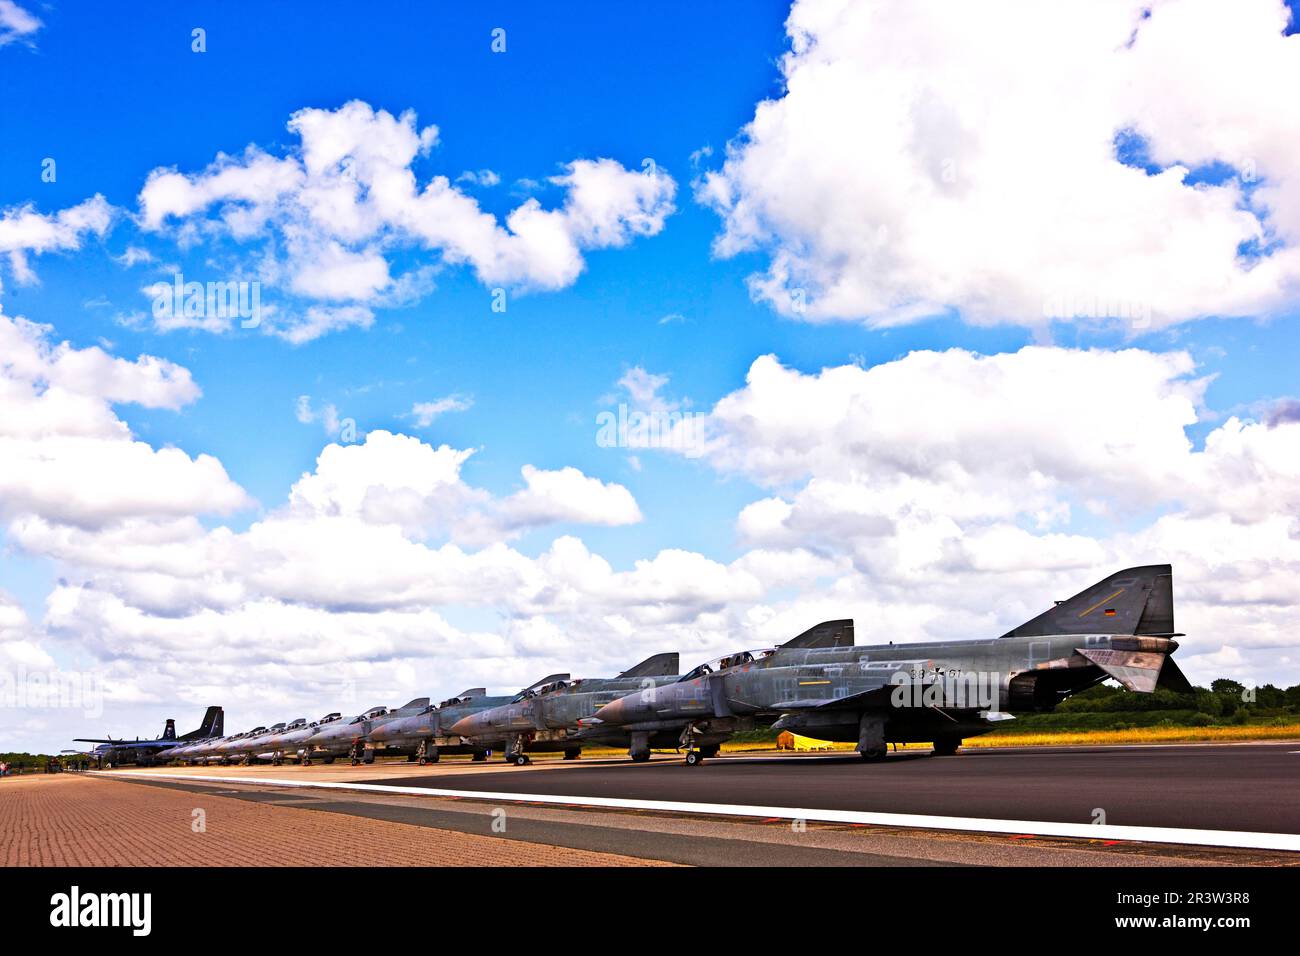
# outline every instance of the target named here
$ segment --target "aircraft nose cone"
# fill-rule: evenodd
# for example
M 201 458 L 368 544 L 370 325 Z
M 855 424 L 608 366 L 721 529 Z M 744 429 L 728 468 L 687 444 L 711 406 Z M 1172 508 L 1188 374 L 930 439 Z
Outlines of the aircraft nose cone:
M 479 722 L 476 717 L 471 716 L 467 716 L 458 721 L 450 727 L 450 732 L 455 735 L 462 736 L 473 736 L 477 732 Z
M 601 722 L 613 724 L 622 724 L 627 722 L 625 698 L 619 698 L 601 707 L 595 712 L 594 717 Z

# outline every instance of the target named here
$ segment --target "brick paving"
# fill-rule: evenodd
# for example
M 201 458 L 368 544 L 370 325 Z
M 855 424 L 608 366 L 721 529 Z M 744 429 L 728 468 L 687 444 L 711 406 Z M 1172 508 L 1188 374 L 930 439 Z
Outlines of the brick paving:
M 62 774 L 0 779 L 0 866 L 289 866 L 549 866 L 665 865 L 624 856 L 559 847 L 167 789 L 86 775 Z M 205 832 L 193 832 L 194 809 L 204 810 Z

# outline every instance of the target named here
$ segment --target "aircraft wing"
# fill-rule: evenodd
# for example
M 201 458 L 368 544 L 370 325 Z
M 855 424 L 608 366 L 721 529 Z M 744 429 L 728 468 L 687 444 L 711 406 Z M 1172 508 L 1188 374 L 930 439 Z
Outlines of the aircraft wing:
M 86 742 L 98 744 L 109 744 L 122 747 L 133 748 L 141 748 L 153 746 L 172 748 L 180 745 L 180 741 L 173 739 L 145 739 L 135 740 L 113 739 L 74 738 L 74 742 Z
M 830 709 L 843 708 L 860 710 L 866 708 L 890 706 L 892 692 L 899 686 L 926 686 L 932 682 L 929 678 L 913 679 L 900 684 L 896 683 L 895 676 L 901 672 L 910 675 L 919 667 L 923 668 L 932 663 L 924 659 L 883 660 L 872 665 L 872 670 L 860 676 L 854 675 L 853 685 L 859 689 L 852 694 L 839 697 L 807 697 L 778 702 L 772 709 L 784 712 L 815 709 Z M 827 690 L 832 688 L 827 682 Z
M 875 706 L 885 706 L 889 704 L 891 694 L 895 686 L 890 680 L 891 674 L 871 675 L 870 682 L 875 685 L 851 695 L 837 698 L 805 698 L 779 702 L 771 709 L 786 712 L 802 710 L 846 708 L 858 709 Z

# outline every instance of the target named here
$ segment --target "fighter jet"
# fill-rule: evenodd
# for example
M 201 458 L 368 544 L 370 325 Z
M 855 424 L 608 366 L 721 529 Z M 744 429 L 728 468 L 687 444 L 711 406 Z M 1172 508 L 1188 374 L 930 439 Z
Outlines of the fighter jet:
M 507 761 L 522 766 L 530 762 L 526 751 L 563 751 L 566 759 L 576 759 L 580 754 L 583 742 L 579 721 L 592 715 L 603 705 L 634 689 L 646 689 L 675 681 L 680 657 L 674 652 L 655 655 L 614 678 L 561 679 L 523 691 L 507 704 L 466 716 L 451 726 L 451 733 L 462 737 L 471 744 L 490 749 L 502 747 Z
M 317 723 L 309 724 L 305 718 L 298 718 L 290 722 L 274 724 L 270 729 L 260 726 L 244 732 L 225 737 L 203 740 L 168 753 L 168 758 L 191 764 L 206 764 L 214 762 L 224 765 L 234 762 L 251 763 L 258 759 L 279 764 L 285 752 L 295 756 L 299 753 L 293 744 L 316 730 Z
M 731 732 L 739 721 L 776 719 L 771 726 L 825 740 L 855 742 L 864 759 L 881 759 L 889 742 L 933 742 L 935 755 L 954 755 L 964 738 L 989 732 L 1018 712 L 1048 711 L 1069 696 L 1112 677 L 1132 691 L 1150 693 L 1158 686 L 1185 692 L 1191 686 L 1170 656 L 1177 649 L 1170 565 L 1152 565 L 1117 572 L 996 639 L 780 651 L 708 671 L 693 672 L 678 683 L 646 693 L 624 696 L 596 713 L 601 723 L 618 724 L 637 734 L 679 728 L 689 766 L 701 762 L 701 746 Z
M 366 737 L 377 722 L 388 716 L 400 717 L 418 714 L 428 705 L 429 698 L 418 698 L 393 711 L 383 706 L 373 707 L 361 714 L 348 718 L 337 717 L 329 722 L 324 722 L 300 742 L 301 751 L 300 762 L 308 765 L 314 757 L 322 757 L 327 763 L 340 756 L 349 756 L 354 764 L 360 762 Z
M 850 648 L 854 642 L 854 625 L 851 619 L 823 621 L 780 646 L 735 652 L 700 665 L 668 686 L 646 688 L 636 694 L 618 699 L 597 710 L 595 716 L 582 720 L 582 735 L 599 738 L 607 744 L 628 745 L 630 758 L 638 762 L 649 760 L 652 748 L 679 748 L 688 728 L 695 730 L 692 741 L 700 750 L 690 761 L 717 754 L 723 741 L 737 733 L 772 723 L 779 715 L 754 712 L 716 715 L 707 724 L 698 719 L 700 714 L 713 714 L 711 678 L 716 674 L 760 662 L 777 662 L 802 658 L 801 652 L 813 649 Z
M 170 754 L 187 741 L 221 735 L 224 716 L 222 708 L 218 706 L 209 706 L 200 727 L 179 737 L 175 733 L 175 720 L 166 719 L 163 735 L 158 738 L 130 740 L 75 738 L 76 742 L 87 742 L 98 745 L 90 753 L 102 762 L 118 764 L 133 763 L 148 764 L 160 759 L 170 759 Z
M 487 696 L 485 687 L 466 690 L 436 706 L 429 706 L 417 714 L 382 722 L 371 731 L 366 738 L 367 756 L 372 760 L 375 749 L 381 748 L 387 752 L 411 751 L 421 766 L 438 761 L 441 754 L 471 754 L 475 763 L 486 759 L 487 748 L 464 741 L 459 735 L 452 734 L 450 728 L 464 717 L 511 702 L 512 696 Z M 560 680 L 567 680 L 570 674 L 551 674 L 525 689 L 520 694 Z

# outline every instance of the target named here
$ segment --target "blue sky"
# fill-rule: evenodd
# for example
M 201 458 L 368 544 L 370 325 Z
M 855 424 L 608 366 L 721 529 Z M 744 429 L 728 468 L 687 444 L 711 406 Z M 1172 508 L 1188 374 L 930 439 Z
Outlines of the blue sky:
M 1268 148 L 1292 118 L 1261 99 L 1258 144 L 1242 155 L 1190 136 L 1167 105 L 1195 96 L 1172 81 L 1117 109 L 1100 78 L 1094 95 L 1120 148 L 1074 170 L 1074 183 L 1042 185 L 1046 140 L 1074 143 L 1069 106 L 1040 116 L 1029 93 L 1001 108 L 1024 111 L 1015 136 L 996 141 L 1003 124 L 967 118 L 964 92 L 871 48 L 891 25 L 823 24 L 816 1 L 796 11 L 831 63 L 862 69 L 822 75 L 796 56 L 789 96 L 779 62 L 791 49 L 789 3 L 747 1 L 700 4 L 385 4 L 371 11 L 344 4 L 191 3 L 132 18 L 105 4 L 26 4 L 41 29 L 0 44 L 6 86 L 0 124 L 0 213 L 52 216 L 101 194 L 114 211 L 111 226 L 59 250 L 29 254 L 30 278 L 0 265 L 2 313 L 53 326 L 48 340 L 122 357 L 155 356 L 188 370 L 203 396 L 174 408 L 109 402 L 138 442 L 215 458 L 256 504 L 219 513 L 194 508 L 202 527 L 242 534 L 277 510 L 337 436 L 295 414 L 300 395 L 371 432 L 406 433 L 435 448 L 475 449 L 459 477 L 499 502 L 525 488 L 520 469 L 573 470 L 634 497 L 641 520 L 583 519 L 573 503 L 500 539 L 530 562 L 570 534 L 623 573 L 671 548 L 736 571 L 761 551 L 806 568 L 740 599 L 724 586 L 665 624 L 647 606 L 607 612 L 644 625 L 618 646 L 650 653 L 678 627 L 700 647 L 725 649 L 740 626 L 778 628 L 841 598 L 893 629 L 955 627 L 976 634 L 1054 596 L 1019 591 L 1083 585 L 1129 552 L 1157 546 L 1157 515 L 1210 516 L 1209 487 L 1247 459 L 1195 458 L 1231 415 L 1260 424 L 1249 441 L 1280 442 L 1263 424 L 1298 388 L 1290 180 Z M 371 296 L 374 320 L 295 344 L 259 329 L 161 331 L 151 320 L 147 284 L 182 271 L 187 279 L 226 281 L 283 252 L 292 224 L 274 218 L 252 239 L 221 231 L 221 202 L 148 229 L 140 220 L 150 173 L 172 170 L 196 184 L 220 152 L 237 165 L 249 145 L 278 160 L 301 155 L 288 119 L 299 110 L 335 111 L 354 100 L 438 130 L 437 143 L 410 163 L 417 188 L 442 175 L 500 222 L 531 195 L 548 211 L 567 201 L 559 177 L 574 160 L 612 159 L 630 176 L 649 158 L 673 183 L 672 211 L 646 233 L 583 248 L 581 274 L 551 290 L 511 284 L 506 313 L 491 310 L 493 280 L 391 233 L 366 244 L 396 276 L 431 267 L 430 286 L 397 307 Z M 1115 355 L 1131 347 L 1150 354 L 1149 408 L 1130 406 L 1151 427 L 1114 443 L 1190 439 L 1190 468 L 1208 470 L 1197 487 L 1165 493 L 1137 455 L 1098 454 L 1111 485 L 1073 463 L 1049 474 L 1051 498 L 995 520 L 1040 538 L 1057 563 L 1041 573 L 951 551 L 990 525 L 920 498 L 903 507 L 888 492 L 979 441 L 932 447 L 926 433 L 980 428 L 946 399 L 945 373 L 907 395 L 914 447 L 881 427 L 850 437 L 848 461 L 835 457 L 855 416 L 805 449 L 808 464 L 792 470 L 766 462 L 763 422 L 716 413 L 717 450 L 701 458 L 596 445 L 596 414 L 629 396 L 618 381 L 631 371 L 668 377 L 658 394 L 681 409 L 709 412 L 726 396 L 760 399 L 746 372 L 769 353 L 825 403 L 849 400 L 818 373 L 832 367 L 909 370 L 908 355 L 930 349 L 1013 356 L 1027 346 Z M 895 144 L 874 82 L 915 92 L 916 129 L 941 151 L 963 142 L 973 158 L 1024 156 L 1024 194 L 1006 208 L 948 197 L 887 223 L 891 237 L 934 221 L 960 224 L 952 254 L 926 259 L 954 230 L 892 241 L 912 258 L 863 250 L 856 231 L 927 180 L 885 178 L 930 149 L 914 137 Z M 83 580 L 127 603 L 142 583 L 66 550 L 43 548 L 9 530 L 0 562 L 0 586 L 25 609 L 33 640 L 63 665 L 95 659 L 111 669 L 139 652 L 49 613 L 51 595 Z M 926 621 L 909 617 L 908 575 L 891 576 L 874 563 L 908 542 L 854 536 L 852 516 L 881 507 L 897 529 L 919 513 L 963 531 L 936 552 L 928 572 L 970 582 L 926 601 Z M 1158 317 L 1147 328 L 1101 316 L 1033 317 L 1034 273 L 1054 270 L 1103 294 L 1145 256 L 1141 284 Z M 502 617 L 566 630 L 594 626 L 533 601 L 500 595 L 435 607 L 470 647 Z M 1285 621 L 1282 611 L 1238 640 L 1205 636 L 1203 668 L 1264 675 Z M 196 683 L 167 668 L 154 690 L 122 692 L 124 712 L 154 715 L 227 687 L 236 670 Z M 1207 40 L 1174 9 L 1144 22 L 1133 54 L 1070 47 L 1069 56 L 1147 77 L 1143 37 L 1180 29 L 1197 56 Z M 1257 43 L 1262 64 L 1296 59 L 1269 21 L 1282 7 L 1251 0 L 1260 22 L 1209 68 L 1227 71 Z M 1214 259 L 1223 243 L 1253 222 L 1266 231 L 1278 278 L 1265 288 L 1246 263 Z M 962 500 L 1015 480 L 989 472 L 976 451 L 935 502 Z M 1078 380 L 1042 378 L 1044 407 L 1087 388 L 1113 394 L 1131 387 L 1081 366 Z M 778 498 L 793 508 L 785 529 L 806 528 L 807 544 L 741 518 L 749 505 Z M 1142 166 L 1155 180 L 1180 164 L 1214 172 L 1164 192 L 1122 179 L 1115 167 Z M 1075 186 L 1079 197 L 1133 195 L 1092 206 L 1098 222 L 1033 221 L 1036 206 L 1066 209 Z M 1277 451 L 1259 452 L 1279 473 L 1256 478 L 1284 515 L 1293 476 Z M 953 52 L 954 76 L 966 68 L 996 91 L 1004 65 Z M 969 175 L 968 196 L 1005 196 L 1002 175 L 992 163 Z M 411 407 L 450 395 L 471 404 L 418 427 Z M 1223 576 L 1210 564 L 1188 575 L 1193 602 L 1213 603 L 1213 582 Z M 779 297 L 800 281 L 815 290 L 811 316 L 791 315 Z M 170 619 L 231 607 L 195 598 L 145 612 Z M 466 684 L 438 658 L 414 664 L 415 681 Z M 854 490 L 838 517 L 809 503 L 829 483 Z M 1196 420 L 1184 421 L 1170 390 L 1197 379 Z M 264 295 L 289 312 L 313 303 L 264 278 Z M 857 401 L 891 402 L 883 377 L 856 379 Z M 1161 357 L 1185 351 L 1194 365 L 1162 380 Z M 243 702 L 251 713 L 268 706 L 269 671 Z M 773 100 L 770 127 L 743 137 L 761 101 Z M 1258 524 L 1266 518 L 1244 504 L 1224 507 L 1225 520 Z M 775 301 L 754 284 L 786 261 Z M 725 182 L 741 207 L 707 198 L 708 183 Z M 1009 45 L 1007 25 L 990 16 L 985 40 Z M 863 82 L 839 115 L 836 82 Z M 493 170 L 495 185 L 456 182 L 464 171 Z M 1016 594 L 985 615 L 975 594 Z M 1035 233 L 1021 260 L 995 252 Z M 1170 235 L 1137 245 L 1150 223 L 1168 223 Z M 1268 555 L 1266 576 L 1285 574 L 1289 555 Z M 1040 374 L 1026 357 L 1008 362 L 1025 381 Z M 816 397 L 807 435 L 815 437 L 827 407 Z M 1020 417 L 982 392 L 990 416 Z M 920 316 L 899 323 L 888 314 L 920 303 Z M 401 664 L 401 651 L 351 662 Z M 206 30 L 206 53 L 191 51 L 193 28 Z M 493 29 L 506 29 L 506 52 L 492 52 Z M 1256 184 L 1283 197 L 1263 210 Z M 1207 237 L 1184 254 L 1175 235 Z M 46 158 L 57 161 L 57 180 L 41 181 Z M 1222 563 L 1253 557 L 1225 545 Z M 1223 266 L 1222 283 L 1192 281 Z M 814 541 L 839 526 L 844 543 Z M 266 598 L 305 607 L 301 594 Z M 129 248 L 152 261 L 123 264 Z M 526 641 L 521 655 L 551 659 Z
M 717 3 L 683 15 L 634 18 L 603 4 L 577 4 L 569 17 L 508 5 L 475 10 L 400 4 L 358 32 L 336 29 L 348 7 L 326 5 L 310 24 L 287 9 L 218 4 L 168 11 L 129 25 L 107 10 L 51 10 L 39 49 L 6 51 L 19 64 L 2 132 L 17 148 L 0 155 L 0 203 L 54 210 L 101 191 L 111 203 L 128 207 L 155 166 L 202 169 L 218 151 L 290 143 L 285 118 L 303 106 L 335 107 L 356 96 L 396 113 L 409 108 L 441 128 L 444 144 L 422 164 L 427 174 L 492 168 L 508 183 L 550 175 L 570 155 L 608 155 L 631 167 L 652 156 L 685 184 L 693 174 L 690 155 L 704 146 L 720 152 L 761 100 L 780 92 L 776 60 L 786 49 L 783 3 Z M 598 403 L 629 365 L 672 375 L 671 391 L 705 404 L 739 385 L 753 357 L 771 351 L 798 368 L 893 358 L 915 348 L 1015 349 L 1032 338 L 1019 329 L 973 330 L 951 320 L 871 335 L 850 325 L 808 329 L 751 301 L 743 282 L 757 259 L 718 260 L 709 254 L 718 218 L 687 200 L 672 217 L 670 231 L 639 243 L 631 257 L 618 250 L 594 253 L 573 289 L 521 297 L 504 317 L 490 312 L 488 292 L 464 273 L 440 277 L 437 292 L 415 306 L 387 311 L 370 333 L 333 336 L 304 350 L 248 332 L 221 339 L 201 334 L 137 332 L 112 322 L 113 315 L 149 307 L 138 278 L 107 259 L 149 241 L 124 228 L 105 239 L 102 255 L 47 259 L 39 287 L 11 289 L 7 308 L 34 317 L 59 315 L 58 333 L 83 346 L 108 337 L 120 355 L 159 354 L 187 365 L 202 385 L 205 399 L 183 416 L 123 407 L 122 417 L 151 441 L 216 454 L 255 497 L 272 505 L 317 456 L 321 435 L 293 418 L 294 399 L 302 393 L 335 403 L 364 429 L 396 427 L 414 400 L 453 392 L 473 395 L 474 409 L 439 421 L 430 439 L 482 450 L 468 469 L 476 483 L 501 491 L 517 483 L 521 463 L 570 464 L 633 484 L 651 522 L 594 536 L 603 553 L 622 561 L 662 547 L 699 548 L 726 558 L 736 551 L 731 528 L 707 518 L 719 509 L 734 511 L 755 493 L 745 482 L 711 480 L 683 462 L 656 462 L 639 476 L 593 441 Z M 502 212 L 515 202 L 506 187 L 484 195 L 484 207 Z M 491 29 L 508 21 L 507 55 L 490 53 Z M 209 51 L 200 57 L 189 49 L 193 25 L 206 27 Z M 41 161 L 51 155 L 59 161 L 57 182 L 40 183 Z M 204 279 L 201 255 L 185 260 L 188 276 Z M 287 43 L 313 54 L 283 59 Z M 688 496 L 677 487 L 693 473 Z

